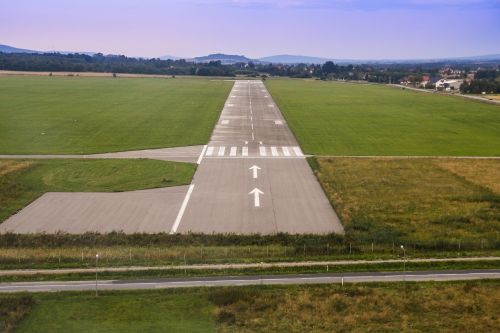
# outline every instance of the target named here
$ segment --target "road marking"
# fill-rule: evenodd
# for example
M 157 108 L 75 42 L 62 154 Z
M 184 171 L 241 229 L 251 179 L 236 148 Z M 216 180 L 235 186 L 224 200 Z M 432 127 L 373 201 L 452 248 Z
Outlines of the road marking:
M 252 141 L 255 141 L 254 131 L 253 133 L 252 131 Z
M 268 95 L 264 95 L 265 98 L 269 98 L 269 96 Z
M 248 156 L 248 147 L 242 147 L 242 156 Z
M 207 145 L 204 145 L 204 146 L 201 153 L 200 154 L 198 159 L 197 162 L 198 166 L 200 164 L 205 153 L 207 148 Z
M 219 149 L 218 154 L 218 156 L 224 156 L 225 150 L 225 146 L 221 146 Z
M 206 154 L 206 156 L 212 156 L 214 151 L 214 147 L 210 146 L 211 147 L 208 147 Z
M 284 123 L 280 120 L 276 120 L 273 122 L 277 125 L 281 125 Z
M 261 169 L 259 166 L 255 165 L 254 165 L 248 169 L 253 171 L 253 178 L 256 179 L 258 178 L 258 170 L 262 170 Z
M 279 156 L 278 152 L 276 147 L 271 147 L 271 150 L 272 156 Z
M 264 143 L 261 141 L 259 141 L 259 144 L 262 145 Z
M 245 141 L 245 144 L 248 144 L 248 141 Z
M 260 207 L 260 195 L 265 193 L 261 191 L 257 188 L 253 188 L 255 189 L 250 192 L 249 191 L 249 195 L 254 195 L 254 207 Z
M 269 104 L 268 107 L 272 108 L 276 107 L 272 104 Z
M 226 125 L 229 124 L 229 120 L 222 120 L 221 123 L 222 125 Z
M 266 92 L 266 90 L 262 89 L 261 92 Z
M 233 146 L 232 148 L 231 146 L 230 152 L 230 156 L 236 156 L 237 152 L 237 147 Z
M 284 156 L 290 156 L 290 152 L 288 148 L 289 147 L 282 147 L 282 149 Z
M 262 156 L 267 156 L 266 147 L 259 147 L 261 157 Z
M 296 155 L 299 156 L 303 156 L 303 154 L 299 147 L 294 147 L 292 148 Z
M 253 131 L 254 127 L 253 122 L 251 125 L 251 128 Z
M 176 233 L 180 223 L 183 216 L 189 200 L 194 188 L 194 184 L 191 184 L 189 187 L 183 202 L 177 216 L 175 221 L 170 231 L 170 234 L 174 234 Z
M 253 116 L 250 116 L 250 120 L 253 121 Z
M 233 104 L 229 103 L 225 105 L 228 107 L 232 107 L 235 105 Z

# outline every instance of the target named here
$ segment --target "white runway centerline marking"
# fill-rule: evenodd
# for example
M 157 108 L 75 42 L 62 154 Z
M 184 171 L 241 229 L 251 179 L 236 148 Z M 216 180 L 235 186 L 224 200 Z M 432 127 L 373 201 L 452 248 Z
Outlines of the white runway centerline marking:
M 266 147 L 259 147 L 260 155 L 261 156 L 267 156 Z
M 194 188 L 194 184 L 191 184 L 189 187 L 183 202 L 177 216 L 175 221 L 170 231 L 170 234 L 174 234 L 176 233 L 189 201 L 189 200 Z
M 211 147 L 208 147 L 206 154 L 206 156 L 212 156 L 214 151 L 214 147 L 213 146 L 209 146 Z
M 284 156 L 290 156 L 290 152 L 288 148 L 289 147 L 282 147 L 282 149 Z
M 236 156 L 237 152 L 237 147 L 233 146 L 232 148 L 231 146 L 230 152 L 230 156 Z
M 294 147 L 292 148 L 296 155 L 297 156 L 303 156 L 303 154 L 299 147 Z
M 242 156 L 248 156 L 248 147 L 242 147 Z
M 271 146 L 271 150 L 272 156 L 279 156 L 277 148 L 273 146 L 272 148 Z
M 225 146 L 221 146 L 219 149 L 218 154 L 218 156 L 224 156 L 225 150 Z

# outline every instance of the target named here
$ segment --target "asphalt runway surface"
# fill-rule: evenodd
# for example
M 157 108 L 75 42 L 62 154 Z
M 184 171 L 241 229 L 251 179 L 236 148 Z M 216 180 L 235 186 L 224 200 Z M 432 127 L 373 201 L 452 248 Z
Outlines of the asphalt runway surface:
M 46 282 L 24 282 L 0 283 L 0 292 L 44 292 L 75 291 L 96 290 L 122 290 L 155 289 L 198 287 L 214 287 L 260 285 L 320 284 L 331 284 L 377 282 L 393 282 L 410 281 L 414 282 L 431 281 L 456 281 L 463 280 L 496 279 L 500 278 L 500 270 L 462 270 L 458 271 L 427 271 L 405 272 L 377 272 L 355 273 L 313 274 L 234 276 L 160 279 L 140 280 L 113 280 L 97 281 L 68 281 Z
M 4 155 L 0 158 L 144 158 L 189 162 L 195 162 L 199 164 L 191 186 L 118 193 L 46 193 L 18 213 L 12 216 L 0 225 L 0 232 L 31 233 L 51 233 L 60 232 L 73 233 L 122 231 L 126 233 L 144 232 L 149 233 L 165 232 L 176 233 L 198 232 L 202 233 L 269 234 L 281 232 L 296 234 L 305 233 L 343 233 L 344 229 L 309 166 L 306 159 L 280 111 L 261 81 L 236 81 L 223 109 L 208 145 L 87 155 Z
M 193 190 L 188 200 L 185 212 L 173 227 L 171 232 L 231 233 L 244 234 L 271 234 L 279 232 L 298 233 L 343 233 L 343 227 L 315 177 L 278 107 L 261 81 L 237 81 L 233 87 L 208 145 L 203 151 L 199 166 L 192 182 Z

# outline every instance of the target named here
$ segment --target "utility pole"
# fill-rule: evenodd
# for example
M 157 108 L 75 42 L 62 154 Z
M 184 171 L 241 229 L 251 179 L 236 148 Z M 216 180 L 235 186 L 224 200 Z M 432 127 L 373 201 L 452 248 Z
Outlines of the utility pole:
M 96 254 L 95 272 L 95 295 L 97 298 L 98 294 L 98 264 L 99 254 Z

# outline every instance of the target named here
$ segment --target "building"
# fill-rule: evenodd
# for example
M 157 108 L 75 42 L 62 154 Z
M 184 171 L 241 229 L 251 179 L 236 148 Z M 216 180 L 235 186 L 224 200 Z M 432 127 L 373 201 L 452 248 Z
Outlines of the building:
M 439 90 L 443 90 L 447 91 L 454 90 L 459 90 L 460 86 L 463 82 L 463 80 L 457 79 L 441 79 L 436 82 L 436 89 Z

